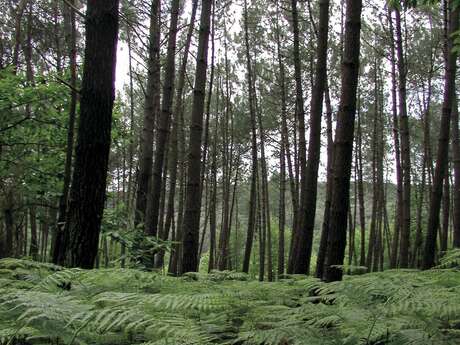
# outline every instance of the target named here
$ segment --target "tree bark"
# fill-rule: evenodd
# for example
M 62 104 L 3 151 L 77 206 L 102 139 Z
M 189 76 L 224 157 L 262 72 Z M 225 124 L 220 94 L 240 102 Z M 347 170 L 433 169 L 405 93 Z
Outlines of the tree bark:
M 448 245 L 449 224 L 450 210 L 450 193 L 449 174 L 447 170 L 444 180 L 443 184 L 442 209 L 442 225 L 440 235 L 440 251 L 443 253 L 447 251 Z
M 244 0 L 244 9 L 243 13 L 244 27 L 245 53 L 246 54 L 247 80 L 251 130 L 251 137 L 252 167 L 250 192 L 249 211 L 249 215 L 247 229 L 247 234 L 242 271 L 248 274 L 251 255 L 253 240 L 255 232 L 257 213 L 257 178 L 258 174 L 257 139 L 256 119 L 255 98 L 255 94 L 253 84 L 253 79 L 252 64 L 251 60 L 249 39 L 248 16 L 248 9 L 247 0 Z
M 455 94 L 454 97 L 452 112 L 452 145 L 453 167 L 454 173 L 453 196 L 453 248 L 460 248 L 460 147 L 459 126 L 458 128 L 459 120 L 457 98 Z
M 314 85 L 312 89 L 311 103 L 310 107 L 311 111 L 310 120 L 308 152 L 308 156 L 305 175 L 305 182 L 303 194 L 303 200 L 301 200 L 302 210 L 300 213 L 300 227 L 298 231 L 296 251 L 294 253 L 293 273 L 302 274 L 308 274 L 310 269 L 310 265 L 316 210 L 317 190 L 318 170 L 320 159 L 321 137 L 321 122 L 323 106 L 323 98 L 326 85 L 327 75 L 327 55 L 328 39 L 329 17 L 329 0 L 319 0 L 320 14 L 317 42 L 317 58 Z
M 190 129 L 188 165 L 187 170 L 187 188 L 184 217 L 182 226 L 183 244 L 183 251 L 181 267 L 181 273 L 190 272 L 196 272 L 198 268 L 198 257 L 200 214 L 201 205 L 200 204 L 201 185 L 200 176 L 201 146 L 203 126 L 203 120 L 205 93 L 208 51 L 208 45 L 210 30 L 210 21 L 212 4 L 212 0 L 203 0 L 200 22 L 200 29 L 197 56 L 197 61 L 195 77 L 195 85 L 193 95 L 193 102 Z
M 347 226 L 347 215 L 349 204 L 349 196 L 354 129 L 354 124 L 356 109 L 356 98 L 358 82 L 361 22 L 362 0 L 346 0 L 346 21 L 342 67 L 342 80 L 340 101 L 335 142 L 334 163 L 334 180 L 332 192 L 331 215 L 326 266 L 324 280 L 328 282 L 341 280 L 343 272 L 337 265 L 343 265 L 346 244 Z
M 177 222 L 174 240 L 180 244 L 173 244 L 168 272 L 175 275 L 178 273 L 178 262 L 179 264 L 182 248 L 181 242 L 182 240 L 182 235 L 181 231 L 182 227 L 184 196 L 184 181 L 185 177 L 184 166 L 185 156 L 184 152 L 185 146 L 183 98 L 186 76 L 186 72 L 190 48 L 192 36 L 194 31 L 198 0 L 192 0 L 192 7 L 190 21 L 187 33 L 184 50 L 177 82 L 176 99 L 174 113 L 174 117 L 178 123 L 178 152 L 177 162 L 179 187 L 178 200 Z
M 31 238 L 29 251 L 29 255 L 33 260 L 37 260 L 38 258 L 38 250 L 37 231 L 37 227 L 36 216 L 35 207 L 31 206 L 29 210 L 30 220 Z
M 108 162 L 111 138 L 111 131 L 112 111 L 115 95 L 114 85 L 115 79 L 116 53 L 118 33 L 118 0 L 91 1 L 87 3 L 86 26 L 86 41 L 82 88 L 81 93 L 79 126 L 72 186 L 70 193 L 70 201 L 66 231 L 66 265 L 87 268 L 92 268 L 97 255 L 100 229 L 105 198 Z
M 160 34 L 159 21 L 160 1 L 156 0 L 152 0 L 150 14 L 149 45 L 147 73 L 147 83 L 144 102 L 144 109 L 142 130 L 140 136 L 139 169 L 134 222 L 136 226 L 145 225 L 148 194 L 151 186 L 153 154 L 154 130 L 157 106 L 156 103 L 160 89 L 160 82 L 159 49 Z
M 396 45 L 397 62 L 399 81 L 399 125 L 401 140 L 401 156 L 402 178 L 403 182 L 402 187 L 402 203 L 400 233 L 401 231 L 399 257 L 399 266 L 402 268 L 407 268 L 409 263 L 410 236 L 411 214 L 411 170 L 410 143 L 409 126 L 407 113 L 406 94 L 406 79 L 407 69 L 406 71 L 401 25 L 401 16 L 400 11 L 397 7 L 394 9 L 395 15 Z
M 165 156 L 170 129 L 170 120 L 172 116 L 172 105 L 174 90 L 175 66 L 176 40 L 180 0 L 172 0 L 171 5 L 170 23 L 168 35 L 168 43 L 166 61 L 166 65 L 162 95 L 162 103 L 161 110 L 158 121 L 155 156 L 152 175 L 151 202 L 151 214 L 149 218 L 146 222 L 151 226 L 145 229 L 149 235 L 155 236 L 158 231 L 160 204 L 162 189 L 162 185 Z
M 72 167 L 72 159 L 74 148 L 74 138 L 76 114 L 77 100 L 78 96 L 77 91 L 77 36 L 75 10 L 69 6 L 65 6 L 64 18 L 65 38 L 68 51 L 70 74 L 71 96 L 69 111 L 69 116 L 67 134 L 67 138 L 65 162 L 64 173 L 63 190 L 59 202 L 59 208 L 58 219 L 53 240 L 52 262 L 56 264 L 60 264 L 64 263 L 64 257 L 65 253 L 62 250 L 62 242 L 67 212 L 68 198 L 70 187 Z M 70 5 L 75 5 L 75 0 L 70 0 Z
M 442 183 L 446 174 L 448 162 L 448 154 L 450 127 L 452 108 L 454 102 L 455 90 L 455 80 L 457 52 L 453 49 L 454 45 L 453 38 L 449 34 L 448 43 L 448 50 L 445 74 L 444 87 L 444 95 L 441 118 L 436 164 L 430 202 L 428 224 L 422 268 L 429 269 L 435 265 L 437 231 L 439 226 L 439 217 L 442 194 Z M 449 3 L 451 12 L 449 33 L 451 34 L 457 31 L 459 27 L 459 8 L 453 3 L 456 1 L 451 0 Z
M 298 220 L 293 231 L 293 238 L 291 242 L 288 269 L 288 273 L 306 273 L 305 261 L 302 264 L 300 255 L 302 250 L 305 250 L 305 243 L 306 239 L 302 232 L 303 226 L 302 220 L 308 211 L 306 208 L 307 193 L 306 176 L 306 150 L 305 127 L 305 116 L 303 92 L 302 79 L 302 70 L 300 57 L 299 18 L 298 20 L 297 0 L 291 0 L 292 23 L 294 40 L 293 54 L 294 62 L 294 70 L 296 89 L 296 114 L 298 130 L 298 160 L 296 166 L 299 165 L 300 185 L 300 196 L 298 208 Z
M 334 149 L 332 114 L 332 109 L 328 87 L 326 87 L 325 97 L 326 103 L 327 143 L 327 165 L 326 188 L 326 194 L 323 218 L 322 230 L 317 259 L 315 276 L 321 279 L 324 273 L 324 266 L 326 258 L 328 234 L 329 234 L 329 230 L 330 210 L 332 193 L 333 173 Z
M 392 87 L 391 89 L 392 105 L 393 139 L 394 143 L 395 157 L 396 187 L 397 194 L 394 227 L 394 233 L 391 252 L 390 268 L 396 268 L 398 260 L 398 252 L 400 240 L 401 229 L 401 225 L 403 217 L 403 186 L 401 164 L 400 142 L 399 125 L 397 109 L 397 97 L 396 64 L 396 58 L 394 36 L 394 31 L 392 13 L 389 9 L 388 18 L 389 16 L 390 36 L 391 62 L 391 73 Z

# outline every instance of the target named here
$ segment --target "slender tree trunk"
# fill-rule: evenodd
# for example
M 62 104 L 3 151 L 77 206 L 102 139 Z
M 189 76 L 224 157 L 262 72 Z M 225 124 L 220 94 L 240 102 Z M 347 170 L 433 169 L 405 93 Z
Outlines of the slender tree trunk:
M 396 189 L 397 193 L 394 226 L 394 233 L 391 252 L 390 268 L 397 268 L 399 243 L 401 231 L 401 226 L 403 214 L 403 186 L 401 164 L 400 143 L 399 124 L 397 110 L 397 97 L 396 66 L 396 58 L 394 36 L 394 31 L 392 13 L 389 9 L 388 18 L 389 16 L 390 36 L 391 62 L 391 74 L 392 86 L 391 90 L 392 104 L 393 137 L 395 154 Z
M 210 21 L 212 4 L 212 0 L 203 0 L 200 24 L 200 29 L 197 56 L 197 61 L 195 77 L 195 85 L 193 95 L 193 102 L 190 128 L 189 149 L 189 154 L 187 176 L 187 188 L 184 217 L 182 226 L 183 244 L 183 250 L 181 272 L 182 273 L 198 270 L 198 264 L 199 229 L 200 221 L 200 203 L 201 185 L 200 176 L 201 146 L 203 126 L 203 120 L 208 51 L 208 45 L 210 29 Z
M 259 281 L 264 281 L 265 275 L 265 258 L 266 250 L 265 252 L 266 244 L 266 228 L 264 223 L 263 225 L 265 215 L 264 214 L 262 202 L 262 196 L 261 183 L 260 178 L 258 173 L 257 180 L 257 191 L 258 195 L 257 200 L 257 214 L 259 242 L 259 276 L 258 274 Z
M 365 251 L 366 235 L 365 211 L 364 196 L 363 167 L 362 148 L 362 136 L 361 115 L 360 108 L 358 105 L 357 113 L 357 148 L 358 164 L 357 171 L 358 179 L 357 184 L 358 182 L 358 192 L 359 212 L 361 236 L 360 251 L 360 266 L 365 266 L 366 262 L 366 255 Z M 359 96 L 358 98 L 358 103 L 359 105 Z
M 65 163 L 64 172 L 63 191 L 59 201 L 59 208 L 58 219 L 53 241 L 53 245 L 52 262 L 56 264 L 60 264 L 64 263 L 64 254 L 62 246 L 63 234 L 66 218 L 69 191 L 70 187 L 72 167 L 72 158 L 74 146 L 74 138 L 76 114 L 77 100 L 78 96 L 77 91 L 77 36 L 75 10 L 66 5 L 64 13 L 64 18 L 65 38 L 68 51 L 70 66 L 70 75 L 71 95 L 68 125 Z M 70 0 L 70 5 L 75 5 L 75 0 Z
M 346 0 L 346 13 L 343 62 L 342 63 L 342 80 L 340 104 L 337 120 L 337 126 L 335 142 L 334 163 L 334 180 L 332 192 L 331 215 L 325 275 L 324 279 L 328 282 L 341 280 L 343 272 L 337 265 L 343 265 L 346 244 L 347 222 L 346 224 L 349 201 L 349 192 L 353 146 L 354 124 L 356 109 L 356 98 L 358 82 L 362 2 L 361 0 Z
M 244 10 L 243 14 L 244 24 L 244 32 L 245 48 L 247 71 L 247 81 L 249 104 L 251 127 L 251 135 L 252 167 L 250 193 L 249 210 L 249 215 L 247 231 L 247 236 L 242 271 L 248 274 L 253 241 L 255 231 L 257 214 L 257 177 L 258 173 L 257 140 L 256 117 L 255 100 L 255 94 L 253 86 L 253 79 L 252 64 L 251 60 L 249 39 L 248 16 L 248 9 L 247 0 L 244 0 Z
M 442 182 L 445 177 L 448 164 L 448 154 L 450 127 L 452 108 L 455 96 L 455 80 L 457 52 L 453 49 L 454 45 L 452 36 L 449 34 L 448 43 L 448 51 L 446 65 L 444 85 L 444 95 L 439 136 L 438 141 L 438 146 L 437 157 L 430 203 L 428 223 L 424 254 L 422 267 L 427 270 L 435 265 L 437 231 L 439 226 L 439 215 L 442 196 Z M 459 9 L 454 0 L 450 0 L 450 24 L 449 33 L 451 34 L 457 31 L 459 27 Z
M 453 195 L 453 248 L 460 248 L 460 145 L 459 128 L 458 126 L 459 122 L 458 107 L 457 98 L 455 94 L 454 97 L 452 112 L 452 145 L 453 167 L 454 174 Z
M 400 218 L 401 236 L 400 240 L 399 261 L 399 266 L 407 269 L 409 261 L 410 235 L 411 215 L 410 211 L 411 195 L 411 172 L 410 149 L 409 122 L 408 124 L 406 97 L 406 76 L 407 72 L 405 62 L 401 24 L 401 16 L 399 8 L 394 8 L 395 16 L 396 46 L 397 63 L 399 80 L 399 125 L 401 140 L 401 156 L 402 178 L 403 182 L 402 187 L 402 208 Z
M 160 204 L 161 195 L 164 165 L 166 148 L 168 140 L 170 127 L 170 121 L 172 114 L 172 105 L 174 90 L 175 66 L 176 40 L 180 0 L 172 0 L 171 7 L 170 23 L 168 35 L 168 42 L 165 74 L 162 95 L 162 103 L 160 115 L 158 121 L 155 156 L 152 175 L 151 202 L 151 215 L 145 222 L 151 226 L 146 227 L 147 234 L 155 236 L 158 231 Z
M 142 130 L 140 136 L 139 169 L 134 222 L 135 226 L 145 225 L 146 219 L 148 193 L 151 188 L 153 153 L 154 131 L 157 106 L 158 95 L 160 91 L 160 66 L 159 55 L 160 47 L 159 43 L 160 39 L 159 16 L 160 8 L 160 1 L 152 0 L 150 12 L 149 46 L 147 66 L 147 82 L 144 103 L 144 109 Z
M 178 128 L 178 119 L 174 119 L 170 142 L 169 184 L 168 199 L 166 210 L 165 222 L 164 225 L 163 230 L 160 235 L 160 237 L 164 242 L 168 239 L 174 216 L 174 210 L 177 175 L 178 149 L 178 141 L 177 136 Z M 159 268 L 163 267 L 164 263 L 164 257 L 165 253 L 164 250 L 160 250 L 155 259 L 155 268 Z
M 420 256 L 421 248 L 423 244 L 422 233 L 422 223 L 424 199 L 425 195 L 426 175 L 426 171 L 427 171 L 426 167 L 427 163 L 426 155 L 424 152 L 422 167 L 422 175 L 420 187 L 420 194 L 417 207 L 417 216 L 416 223 L 417 221 L 416 235 L 413 253 L 411 265 L 414 269 L 415 268 L 420 266 L 419 260 Z
M 285 273 L 285 233 L 286 211 L 285 203 L 286 185 L 286 166 L 284 138 L 283 132 L 280 145 L 280 164 L 279 187 L 279 201 L 278 224 L 279 231 L 278 236 L 278 268 L 277 272 L 279 277 Z
M 132 53 L 132 34 L 130 29 L 127 30 L 128 50 L 128 57 L 129 79 L 129 87 L 130 109 L 129 143 L 128 150 L 128 185 L 127 191 L 124 195 L 124 201 L 126 205 L 128 211 L 131 215 L 132 205 L 132 190 L 134 186 L 133 182 L 134 178 L 133 170 L 134 166 L 134 152 L 136 145 L 134 138 L 135 107 L 134 92 L 135 94 L 134 85 L 133 71 L 132 60 L 133 62 Z M 125 167 L 123 171 L 125 174 Z
M 284 151 L 285 160 L 287 164 L 287 168 L 289 177 L 289 181 L 291 194 L 291 198 L 293 214 L 292 229 L 296 228 L 298 216 L 298 196 L 295 176 L 293 172 L 291 156 L 291 150 L 289 142 L 289 135 L 287 121 L 287 101 L 286 90 L 285 69 L 282 56 L 281 48 L 281 30 L 279 26 L 279 21 L 280 13 L 278 0 L 276 3 L 277 18 L 276 23 L 276 33 L 277 55 L 279 73 L 278 77 L 279 81 L 281 104 L 281 131 L 282 135 L 281 138 Z M 283 261 L 283 263 L 283 273 L 285 270 Z M 296 140 L 294 137 L 294 143 Z M 293 238 L 292 236 L 291 243 Z M 292 243 L 291 244 L 292 249 Z
M 76 149 L 76 156 L 73 175 L 68 218 L 66 225 L 66 265 L 71 266 L 76 266 L 84 268 L 92 268 L 97 254 L 100 228 L 105 198 L 108 162 L 111 138 L 111 131 L 112 111 L 115 94 L 114 86 L 115 76 L 116 52 L 118 33 L 118 0 L 111 0 L 97 1 L 93 0 L 88 2 L 86 16 L 86 44 L 80 107 L 78 138 Z
M 41 253 L 40 257 L 42 262 L 46 262 L 47 260 L 47 255 L 48 241 L 49 233 L 50 217 L 50 213 L 51 213 L 49 209 L 45 209 L 44 212 L 42 223 L 42 238 Z
M 29 255 L 33 260 L 37 260 L 38 258 L 38 251 L 37 230 L 36 213 L 34 205 L 33 207 L 32 205 L 29 210 L 30 216 L 31 237 L 30 249 L 29 250 Z
M 210 216 L 209 220 L 210 230 L 210 254 L 209 259 L 208 272 L 216 268 L 216 232 L 217 224 L 216 226 L 217 210 L 217 163 L 217 131 L 218 123 L 216 118 L 215 130 L 214 131 L 214 136 L 213 153 L 211 167 L 211 186 L 210 209 Z
M 317 50 L 316 75 L 313 88 L 312 87 L 310 124 L 309 133 L 308 156 L 305 177 L 306 181 L 304 186 L 303 197 L 301 201 L 302 209 L 300 213 L 300 227 L 298 231 L 297 241 L 299 242 L 294 253 L 293 273 L 304 274 L 308 274 L 310 269 L 310 265 L 316 209 L 318 170 L 320 159 L 321 137 L 321 121 L 323 106 L 323 97 L 326 86 L 327 74 L 327 55 L 328 39 L 329 17 L 329 0 L 319 0 L 320 12 L 319 29 L 317 43 Z
M 14 47 L 13 51 L 12 64 L 14 68 L 15 74 L 19 66 L 19 57 L 22 41 L 22 18 L 25 10 L 30 0 L 20 0 L 16 8 L 15 19 L 14 42 Z
M 447 170 L 443 183 L 444 187 L 442 201 L 442 226 L 440 234 L 440 251 L 443 252 L 447 251 L 448 245 L 449 222 L 450 212 L 450 193 L 449 174 Z
M 324 266 L 326 258 L 328 236 L 329 232 L 330 209 L 332 193 L 333 174 L 334 148 L 332 114 L 332 109 L 328 87 L 326 87 L 325 97 L 326 103 L 327 143 L 327 166 L 326 189 L 326 195 L 323 218 L 322 230 L 317 259 L 315 276 L 321 279 L 324 273 Z
M 291 0 L 292 22 L 294 41 L 293 55 L 294 61 L 294 70 L 296 89 L 296 114 L 298 130 L 298 161 L 296 160 L 299 166 L 300 172 L 300 196 L 298 208 L 298 219 L 296 226 L 293 230 L 293 239 L 291 243 L 288 268 L 288 273 L 305 273 L 309 270 L 305 267 L 306 261 L 302 262 L 301 251 L 306 251 L 306 237 L 303 233 L 304 222 L 302 220 L 308 211 L 306 201 L 308 197 L 306 194 L 307 190 L 306 177 L 306 151 L 305 128 L 305 117 L 302 78 L 302 70 L 300 57 L 299 18 L 298 20 L 297 0 Z
M 175 235 L 174 240 L 180 243 L 182 240 L 182 222 L 183 216 L 184 192 L 185 168 L 184 170 L 185 156 L 184 152 L 185 144 L 183 98 L 186 76 L 186 72 L 192 36 L 194 31 L 194 27 L 198 3 L 198 0 L 192 0 L 192 8 L 190 21 L 187 33 L 184 51 L 178 76 L 175 107 L 174 112 L 174 116 L 177 120 L 178 124 L 178 170 L 179 186 L 177 220 Z M 171 253 L 170 264 L 168 270 L 168 272 L 174 275 L 178 274 L 178 264 L 180 260 L 182 248 L 182 244 L 175 244 Z

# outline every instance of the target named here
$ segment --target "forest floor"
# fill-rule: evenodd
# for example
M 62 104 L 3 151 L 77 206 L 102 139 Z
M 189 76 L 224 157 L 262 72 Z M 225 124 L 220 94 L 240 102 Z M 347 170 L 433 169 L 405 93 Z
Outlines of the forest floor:
M 17 259 L 1 259 L 0 264 L 0 345 L 57 344 L 188 344 L 271 344 L 275 345 L 302 344 L 308 345 L 385 344 L 460 344 L 460 271 L 456 268 L 441 268 L 423 272 L 412 270 L 395 270 L 347 277 L 341 282 L 326 284 L 316 279 L 303 276 L 293 276 L 274 283 L 256 281 L 244 274 L 235 272 L 214 272 L 210 274 L 187 274 L 179 278 L 131 269 L 99 269 L 91 270 L 65 269 L 52 265 Z M 457 251 L 450 257 L 456 260 L 460 255 Z

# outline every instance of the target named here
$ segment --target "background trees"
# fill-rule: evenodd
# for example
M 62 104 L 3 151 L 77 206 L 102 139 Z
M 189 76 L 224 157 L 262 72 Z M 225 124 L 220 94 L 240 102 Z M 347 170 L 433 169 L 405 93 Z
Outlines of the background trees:
M 454 2 L 364 2 L 361 30 L 346 17 L 352 9 L 356 22 L 359 4 L 342 1 L 280 1 L 250 0 L 227 3 L 131 0 L 120 2 L 120 26 L 115 104 L 110 118 L 115 41 L 114 21 L 105 29 L 91 30 L 91 1 L 85 7 L 78 1 L 6 1 L 1 2 L 0 37 L 0 256 L 24 256 L 71 265 L 140 266 L 147 269 L 164 269 L 174 274 L 198 270 L 240 270 L 270 281 L 286 273 L 311 273 L 329 280 L 340 279 L 341 270 L 329 266 L 344 265 L 351 274 L 359 268 L 373 271 L 399 267 L 431 267 L 451 246 L 458 246 L 458 121 L 453 70 L 456 24 Z M 91 101 L 87 95 L 95 88 L 104 89 L 103 96 Z M 114 11 L 115 2 L 102 2 Z M 354 43 L 349 42 L 352 28 Z

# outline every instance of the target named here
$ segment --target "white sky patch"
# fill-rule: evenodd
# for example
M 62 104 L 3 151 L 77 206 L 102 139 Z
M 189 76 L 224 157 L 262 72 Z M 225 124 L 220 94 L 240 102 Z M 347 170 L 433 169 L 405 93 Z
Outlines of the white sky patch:
M 129 61 L 128 46 L 125 41 L 118 40 L 117 54 L 116 73 L 115 85 L 116 91 L 122 93 L 125 84 L 129 83 Z

